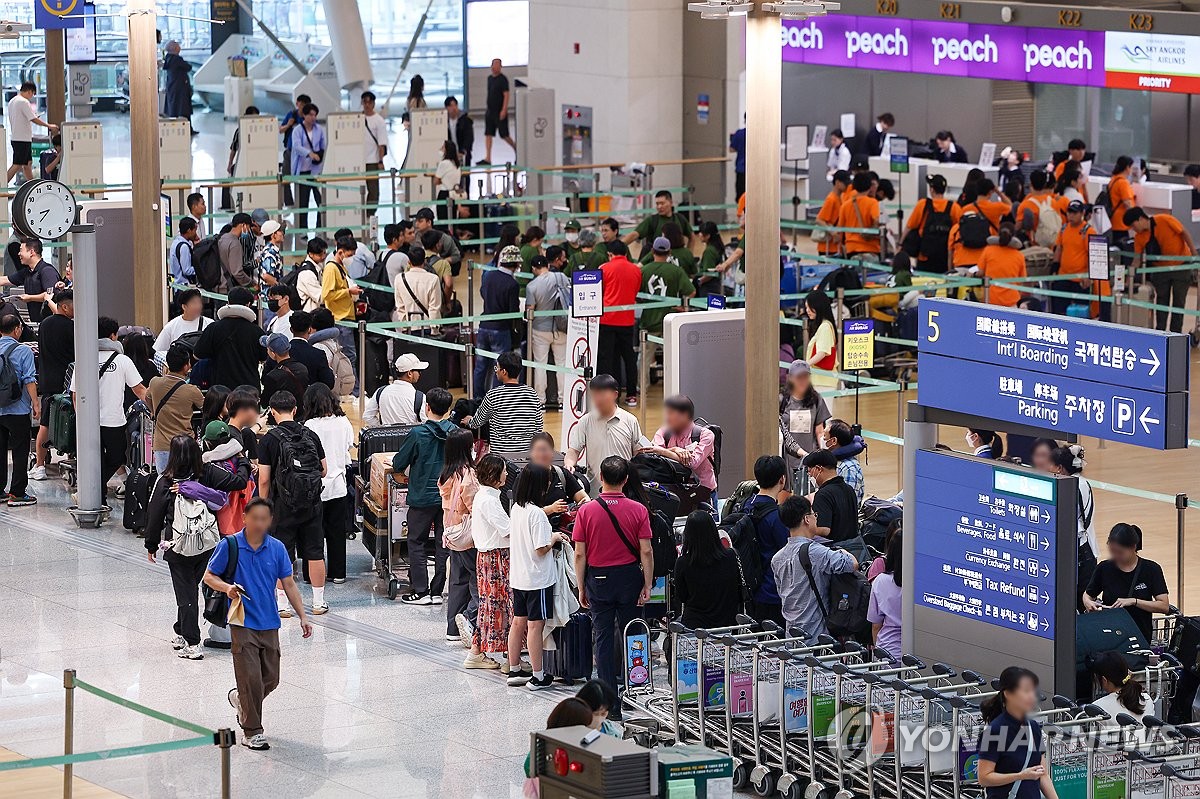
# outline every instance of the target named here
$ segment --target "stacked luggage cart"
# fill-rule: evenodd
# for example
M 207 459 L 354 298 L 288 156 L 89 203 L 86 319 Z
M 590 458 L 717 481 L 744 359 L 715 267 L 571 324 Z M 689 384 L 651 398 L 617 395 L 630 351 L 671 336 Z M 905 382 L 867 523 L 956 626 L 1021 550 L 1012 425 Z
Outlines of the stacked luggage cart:
M 407 482 L 405 476 L 391 473 L 391 459 L 413 428 L 404 424 L 363 429 L 358 446 L 357 474 L 353 482 L 355 493 L 355 505 L 361 524 L 363 544 L 373 557 L 376 571 L 380 579 L 386 582 L 388 599 L 394 600 L 401 594 L 408 580 L 407 543 Z
M 669 684 L 628 686 L 624 695 L 627 719 L 645 716 L 661 741 L 702 744 L 732 756 L 735 788 L 788 799 L 912 799 L 982 799 L 984 791 L 977 781 L 977 744 L 984 725 L 979 705 L 996 693 L 987 676 L 941 663 L 927 664 L 910 655 L 894 661 L 883 652 L 825 636 L 815 641 L 787 636 L 778 626 L 741 617 L 733 628 L 690 630 L 676 622 L 670 624 Z M 1111 720 L 1100 708 L 1061 696 L 1048 697 L 1034 718 L 1043 725 L 1048 764 L 1061 798 L 1130 797 L 1165 799 L 1200 796 L 1200 727 L 1166 725 L 1163 721 L 1173 695 L 1180 663 L 1164 651 L 1150 652 L 1150 664 L 1135 672 L 1153 701 L 1143 722 L 1122 714 Z

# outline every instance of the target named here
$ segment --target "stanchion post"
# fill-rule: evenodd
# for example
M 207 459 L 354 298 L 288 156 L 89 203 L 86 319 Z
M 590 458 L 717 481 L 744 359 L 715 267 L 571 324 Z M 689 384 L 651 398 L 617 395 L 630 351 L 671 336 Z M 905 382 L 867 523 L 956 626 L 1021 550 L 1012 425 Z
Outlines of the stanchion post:
M 642 430 L 646 427 L 649 362 L 649 349 L 648 334 L 646 330 L 639 330 L 640 347 L 639 372 L 638 378 L 639 386 L 639 420 Z
M 370 229 L 369 222 L 370 214 L 367 205 L 367 190 L 365 182 L 359 189 L 360 193 L 360 210 L 363 239 L 368 242 L 373 243 L 373 241 L 370 237 Z M 376 175 L 375 179 L 378 179 Z
M 215 213 L 216 207 L 214 203 L 213 190 L 213 184 L 206 185 L 206 206 L 209 217 Z M 210 229 L 205 232 L 211 235 L 213 231 L 211 229 L 214 224 L 215 220 L 210 219 L 209 221 Z M 185 199 L 185 208 L 186 206 L 186 197 Z
M 64 755 L 72 755 L 74 751 L 73 744 L 74 722 L 74 696 L 76 672 L 74 669 L 65 669 L 63 675 L 63 686 L 65 690 L 64 715 Z M 65 763 L 63 769 L 63 799 L 71 799 L 73 788 L 73 763 Z
M 231 799 L 232 794 L 231 787 L 231 750 L 236 741 L 235 733 L 230 728 L 221 728 L 216 735 L 216 742 L 220 750 L 221 799 Z
M 535 310 L 531 305 L 525 309 L 526 335 L 526 359 L 531 362 L 534 360 L 533 355 L 533 326 L 535 315 Z M 529 383 L 532 384 L 532 376 L 530 376 Z M 543 403 L 546 398 L 542 397 Z M 529 374 L 529 369 L 526 373 Z
M 283 210 L 285 207 L 285 184 L 282 171 L 280 168 L 276 173 L 277 185 L 277 209 L 279 209 L 281 216 Z
M 244 200 L 244 192 L 239 191 L 236 195 L 236 204 L 235 202 L 236 211 L 240 213 L 244 210 L 243 206 Z
M 358 339 L 357 343 L 359 386 L 358 409 L 360 421 L 365 413 L 365 398 L 367 393 L 365 380 L 366 372 L 366 321 L 361 319 L 358 323 Z
M 473 399 L 475 395 L 474 386 L 474 366 L 475 356 L 473 339 L 465 344 L 465 353 L 467 357 L 466 390 L 468 399 Z
M 466 324 L 468 339 L 472 344 L 475 340 L 474 329 L 475 303 L 474 278 L 475 269 L 473 264 L 467 261 L 467 291 L 468 295 L 467 306 L 467 314 L 471 321 Z M 481 256 L 482 254 L 482 245 L 481 247 Z
M 1185 516 L 1189 502 L 1188 495 L 1183 492 L 1176 495 L 1175 503 L 1177 511 L 1177 590 L 1178 596 L 1177 605 L 1182 612 L 1186 613 L 1185 607 Z
M 409 207 L 411 200 L 411 178 L 409 175 L 405 175 L 404 180 L 404 203 L 403 205 L 405 218 L 411 218 L 410 208 Z
M 904 431 L 905 400 L 904 395 L 907 390 L 907 380 L 901 378 L 899 382 L 900 390 L 896 393 L 897 401 L 897 437 L 903 437 Z M 903 453 L 904 445 L 896 446 L 898 485 L 899 490 L 904 490 L 904 484 Z
M 537 207 L 540 225 L 544 230 L 547 225 L 547 219 L 548 213 L 546 207 L 546 201 L 544 195 L 544 175 L 540 170 L 534 174 L 535 184 L 535 189 L 538 196 Z

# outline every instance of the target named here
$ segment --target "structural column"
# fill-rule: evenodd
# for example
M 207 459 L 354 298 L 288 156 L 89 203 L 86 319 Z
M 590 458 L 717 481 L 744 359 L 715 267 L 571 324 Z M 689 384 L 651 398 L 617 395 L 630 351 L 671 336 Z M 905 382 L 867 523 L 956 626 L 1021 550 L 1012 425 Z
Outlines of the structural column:
M 747 186 L 745 250 L 746 254 L 746 321 L 745 325 L 746 411 L 745 427 L 746 463 L 751 465 L 759 455 L 778 453 L 779 323 L 780 284 L 779 276 L 781 88 L 782 78 L 781 18 L 756 8 L 747 19 Z
M 66 119 L 65 45 L 65 31 L 61 29 L 48 29 L 44 31 L 46 55 L 46 80 L 45 93 L 47 105 L 47 121 L 60 126 Z
M 160 144 L 158 122 L 158 64 L 156 48 L 156 14 L 154 0 L 130 0 L 128 5 L 131 156 L 134 253 L 134 301 L 136 324 L 159 330 L 163 324 L 165 279 L 162 263 L 162 213 L 160 196 L 161 182 L 159 163 Z M 120 265 L 107 265 L 116 269 Z

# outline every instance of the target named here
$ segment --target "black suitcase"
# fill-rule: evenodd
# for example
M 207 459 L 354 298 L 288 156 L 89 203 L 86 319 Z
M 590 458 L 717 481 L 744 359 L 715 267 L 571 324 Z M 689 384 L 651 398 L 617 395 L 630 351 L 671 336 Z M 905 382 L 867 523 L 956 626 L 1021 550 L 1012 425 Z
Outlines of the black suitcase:
M 124 528 L 140 535 L 144 532 L 146 525 L 149 497 L 157 475 L 149 465 L 143 465 L 138 468 L 131 470 L 125 482 L 125 495 L 122 522 Z
M 680 515 L 681 501 L 680 497 L 658 484 L 654 483 L 644 484 L 644 489 L 650 501 L 649 511 L 661 513 L 668 521 L 672 521 Z
M 692 512 L 703 507 L 712 505 L 712 491 L 697 482 L 688 482 L 690 483 L 660 484 L 660 488 L 676 496 L 680 500 L 676 512 L 678 517 L 686 516 Z M 672 520 L 677 517 L 670 517 Z
M 570 681 L 590 679 L 593 669 L 593 648 L 592 627 L 590 616 L 584 611 L 571 616 L 566 625 L 552 632 L 557 649 L 543 651 L 543 670 L 550 676 Z
M 369 484 L 370 478 L 370 461 L 372 456 L 377 453 L 398 451 L 402 443 L 414 427 L 409 425 L 389 425 L 362 429 L 360 434 L 358 448 L 358 473 L 364 482 Z

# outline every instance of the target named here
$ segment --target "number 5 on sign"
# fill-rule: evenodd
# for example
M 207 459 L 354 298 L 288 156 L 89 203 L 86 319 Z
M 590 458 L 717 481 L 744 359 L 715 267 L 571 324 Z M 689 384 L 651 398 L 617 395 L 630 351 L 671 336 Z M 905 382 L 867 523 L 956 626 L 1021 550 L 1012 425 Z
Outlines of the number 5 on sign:
M 873 369 L 874 363 L 874 321 L 870 319 L 851 319 L 843 321 L 843 347 L 842 370 L 848 372 Z
M 927 336 L 927 341 L 931 343 L 939 341 L 940 335 L 940 328 L 935 320 L 940 315 L 939 311 L 930 310 L 928 313 L 927 322 L 929 329 Z

